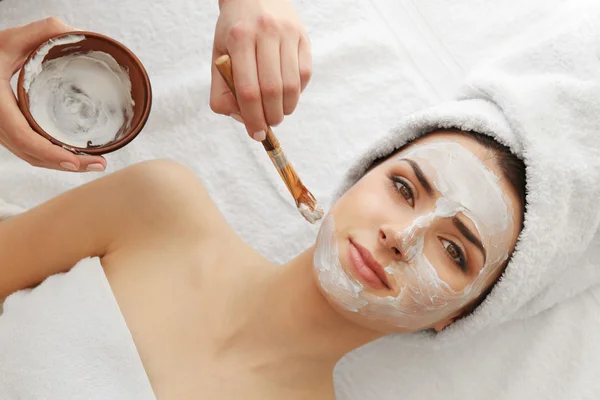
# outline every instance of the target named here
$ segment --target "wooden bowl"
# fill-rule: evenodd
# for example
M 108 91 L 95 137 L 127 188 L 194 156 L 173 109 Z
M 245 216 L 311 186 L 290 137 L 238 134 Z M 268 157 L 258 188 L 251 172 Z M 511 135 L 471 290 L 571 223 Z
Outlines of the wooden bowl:
M 29 55 L 20 71 L 17 87 L 17 95 L 20 109 L 33 130 L 53 143 L 75 153 L 97 155 L 109 153 L 119 149 L 131 142 L 142 130 L 148 118 L 151 108 L 152 99 L 151 84 L 147 73 L 141 62 L 129 49 L 119 42 L 109 37 L 96 33 L 85 31 L 74 31 L 58 35 L 41 44 Z M 131 94 L 134 102 L 133 111 L 133 116 L 128 129 L 120 138 L 100 146 L 78 147 L 59 141 L 43 130 L 33 117 L 30 111 L 28 94 L 24 87 L 25 68 L 30 61 L 41 49 L 52 41 L 71 35 L 80 35 L 86 37 L 81 41 L 75 43 L 54 45 L 43 58 L 42 62 L 79 52 L 98 51 L 107 53 L 113 57 L 119 65 L 125 68 L 128 72 L 131 83 Z

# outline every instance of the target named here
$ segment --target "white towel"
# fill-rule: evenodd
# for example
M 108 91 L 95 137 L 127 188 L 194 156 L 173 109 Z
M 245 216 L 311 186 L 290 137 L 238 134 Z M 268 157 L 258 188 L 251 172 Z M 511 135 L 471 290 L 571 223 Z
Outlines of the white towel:
M 0 221 L 7 219 L 24 211 L 22 208 L 13 204 L 8 203 L 0 198 Z
M 595 377 L 600 370 L 597 365 L 600 356 L 597 335 L 600 320 L 597 299 L 600 292 L 600 206 L 600 139 L 600 2 L 578 1 L 559 8 L 554 15 L 542 21 L 484 65 L 475 69 L 462 88 L 458 100 L 442 104 L 411 116 L 362 155 L 350 170 L 339 190 L 340 195 L 362 177 L 374 160 L 391 154 L 409 140 L 440 128 L 456 128 L 491 135 L 525 160 L 527 171 L 527 208 L 524 227 L 513 257 L 501 279 L 483 304 L 471 315 L 438 334 L 422 333 L 392 336 L 383 341 L 387 347 L 396 345 L 420 358 L 418 366 L 402 379 L 414 379 L 419 385 L 429 380 L 453 389 L 442 397 L 490 398 L 541 398 L 546 399 L 597 398 L 600 385 Z M 494 360 L 487 353 L 476 363 L 477 356 L 472 347 L 495 346 Z M 437 398 L 441 387 L 435 384 L 432 389 L 419 390 L 418 398 Z M 455 382 L 444 382 L 448 368 L 458 366 L 462 377 L 449 373 Z M 465 362 L 465 355 L 470 353 L 476 358 Z M 431 369 L 418 370 L 428 364 Z M 416 344 L 414 351 L 406 348 Z
M 316 1 L 295 0 L 298 9 L 309 30 L 313 45 L 314 75 L 295 113 L 274 130 L 303 180 L 323 204 L 330 204 L 334 187 L 355 157 L 384 134 L 403 116 L 443 100 L 449 100 L 468 69 L 482 58 L 494 55 L 498 46 L 527 31 L 531 22 L 543 19 L 565 0 L 530 1 L 508 0 L 497 2 L 474 0 L 354 0 L 350 6 L 347 0 Z M 154 96 L 153 111 L 143 133 L 128 147 L 107 157 L 111 171 L 150 158 L 169 157 L 187 164 L 199 175 L 228 220 L 245 239 L 274 261 L 286 261 L 314 242 L 315 228 L 302 220 L 260 145 L 251 142 L 237 122 L 212 114 L 208 106 L 210 59 L 213 29 L 217 13 L 216 1 L 175 0 L 148 4 L 142 0 L 89 2 L 83 6 L 76 0 L 4 0 L 0 2 L 0 29 L 55 14 L 78 28 L 101 32 L 121 40 L 141 58 L 151 75 Z M 596 338 L 600 332 L 596 293 L 588 291 L 531 318 L 512 322 L 472 336 L 468 343 L 439 350 L 410 346 L 392 336 L 350 354 L 336 370 L 337 399 L 463 399 L 585 398 L 600 391 L 595 379 L 600 353 Z M 71 174 L 33 169 L 0 149 L 0 198 L 27 208 L 99 175 Z
M 350 170 L 339 191 L 343 193 L 364 175 L 368 168 L 376 159 L 390 155 L 409 140 L 439 128 L 455 128 L 487 134 L 510 147 L 514 153 L 524 159 L 527 171 L 527 209 L 524 228 L 509 266 L 493 292 L 473 316 L 452 326 L 434 337 L 436 342 L 454 337 L 461 339 L 508 321 L 533 316 L 600 283 L 600 208 L 597 203 L 600 196 L 600 67 L 600 3 L 587 0 L 561 7 L 554 16 L 540 23 L 525 36 L 520 38 L 494 60 L 474 70 L 461 91 L 460 100 L 442 104 L 413 115 L 363 154 Z
M 6 298 L 4 314 L 0 318 L 0 398 L 4 400 L 26 400 L 35 399 L 58 400 L 74 399 L 121 400 L 156 400 L 130 333 L 111 290 L 98 258 L 83 260 L 68 272 L 51 276 L 36 288 L 17 292 Z

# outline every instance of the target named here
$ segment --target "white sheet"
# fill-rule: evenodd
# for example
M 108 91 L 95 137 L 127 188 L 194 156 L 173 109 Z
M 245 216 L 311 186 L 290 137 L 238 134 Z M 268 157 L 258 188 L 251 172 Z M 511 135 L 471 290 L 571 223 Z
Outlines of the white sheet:
M 303 180 L 320 201 L 328 205 L 334 188 L 353 159 L 406 114 L 450 97 L 464 74 L 479 59 L 493 54 L 496 48 L 564 0 L 508 0 L 501 3 L 482 0 L 422 0 L 418 2 L 387 0 L 295 1 L 310 33 L 313 46 L 314 76 L 295 113 L 274 130 Z M 76 27 L 101 32 L 122 41 L 140 57 L 150 73 L 154 92 L 153 112 L 144 131 L 130 146 L 108 157 L 110 171 L 146 159 L 162 157 L 174 158 L 190 166 L 202 179 L 229 222 L 250 243 L 274 261 L 286 261 L 312 243 L 316 230 L 300 217 L 261 146 L 247 138 L 241 126 L 229 118 L 213 115 L 208 106 L 210 59 L 213 29 L 217 14 L 217 0 L 178 0 L 158 2 L 108 0 L 96 3 L 73 0 L 5 0 L 0 3 L 0 28 L 56 14 Z M 590 398 L 600 389 L 596 379 L 600 350 L 591 340 L 600 332 L 598 305 L 599 288 L 536 317 L 485 333 L 457 348 L 437 351 L 404 347 L 392 336 L 350 354 L 340 365 L 335 376 L 338 399 L 440 399 Z M 33 169 L 2 150 L 0 154 L 0 197 L 27 208 L 94 177 Z M 562 338 L 563 346 L 553 344 Z

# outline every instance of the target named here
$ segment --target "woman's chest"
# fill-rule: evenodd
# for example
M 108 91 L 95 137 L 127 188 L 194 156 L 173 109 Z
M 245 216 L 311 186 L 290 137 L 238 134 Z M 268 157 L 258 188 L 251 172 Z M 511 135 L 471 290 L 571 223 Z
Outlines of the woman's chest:
M 118 256 L 103 262 L 109 282 L 131 334 L 145 370 L 158 399 L 253 399 L 247 395 L 248 385 L 240 385 L 244 377 L 225 371 L 219 367 L 214 354 L 214 343 L 217 332 L 215 328 L 227 316 L 219 315 L 220 293 L 227 291 L 210 272 L 229 263 L 219 256 L 210 256 L 209 251 L 185 251 L 163 248 L 158 252 L 152 251 Z

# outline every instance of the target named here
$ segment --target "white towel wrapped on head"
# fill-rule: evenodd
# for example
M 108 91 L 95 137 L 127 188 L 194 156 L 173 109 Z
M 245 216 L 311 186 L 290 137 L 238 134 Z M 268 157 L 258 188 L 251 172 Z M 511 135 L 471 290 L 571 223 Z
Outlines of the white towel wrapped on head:
M 361 156 L 349 172 L 339 191 L 339 196 L 363 176 L 373 161 L 391 154 L 410 140 L 437 129 L 453 128 L 487 134 L 506 145 L 526 163 L 527 209 L 524 226 L 512 259 L 502 277 L 484 303 L 470 316 L 452 325 L 433 338 L 436 344 L 461 340 L 506 322 L 534 316 L 600 283 L 600 208 L 597 203 L 600 196 L 600 3 L 582 2 L 585 7 L 579 8 L 571 4 L 558 11 L 555 17 L 547 20 L 490 62 L 475 69 L 461 90 L 458 100 L 437 106 L 411 116 Z M 416 334 L 415 338 L 430 340 L 430 335 Z

